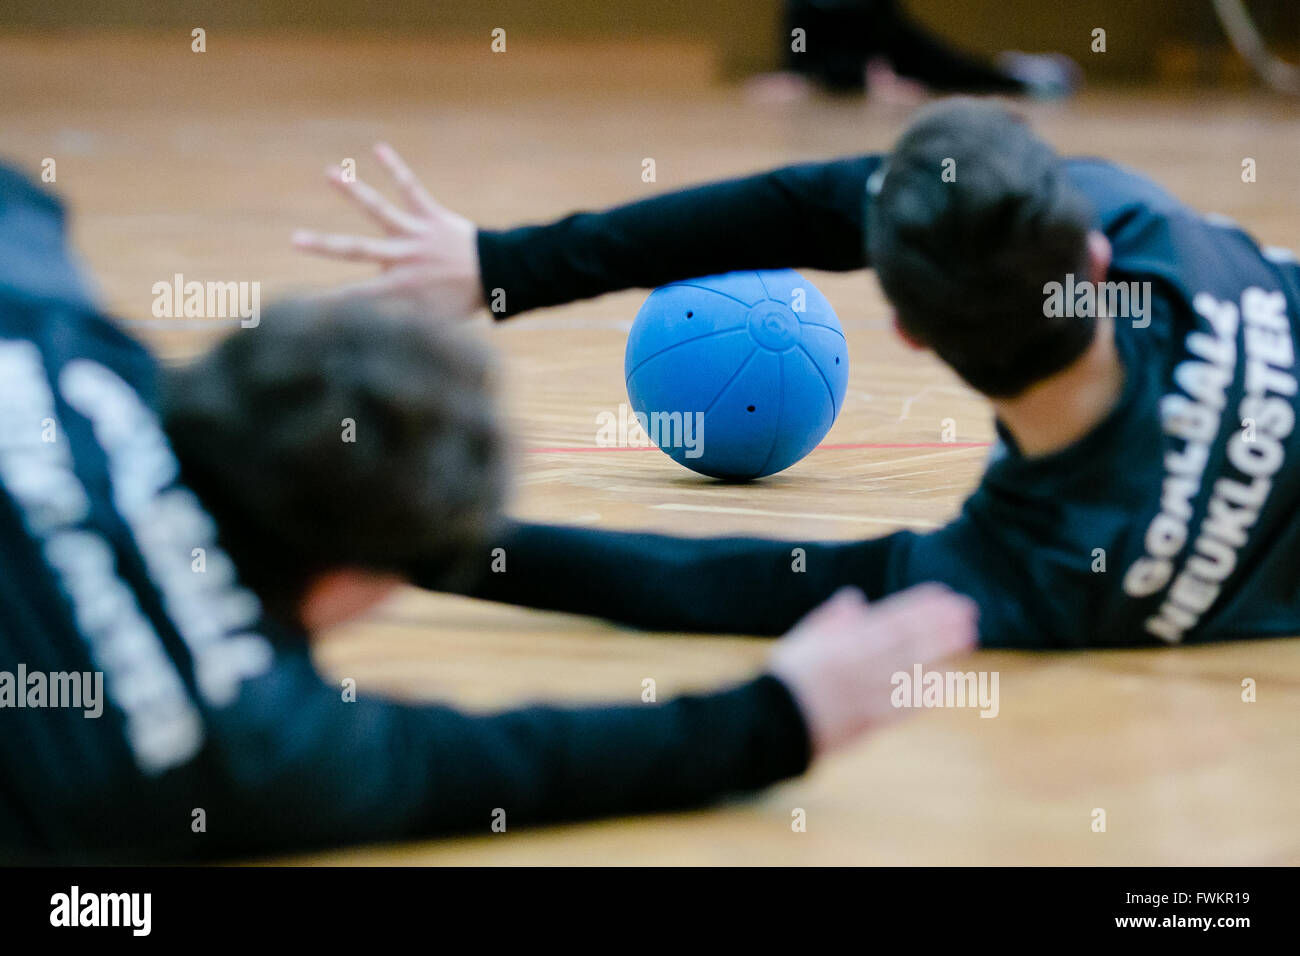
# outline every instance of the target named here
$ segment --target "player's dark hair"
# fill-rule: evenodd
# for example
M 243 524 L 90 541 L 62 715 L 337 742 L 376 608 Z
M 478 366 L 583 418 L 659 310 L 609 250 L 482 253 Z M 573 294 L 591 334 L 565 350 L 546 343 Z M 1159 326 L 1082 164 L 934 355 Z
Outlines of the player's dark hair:
M 504 439 L 489 388 L 489 368 L 484 352 L 457 332 L 412 311 L 351 302 L 329 305 L 293 300 L 266 309 L 258 326 L 234 333 L 197 362 L 165 373 L 164 425 L 181 464 L 183 479 L 208 507 L 243 582 L 258 594 L 271 616 L 297 627 L 299 602 L 314 575 L 346 566 L 402 574 L 418 563 L 423 580 L 459 574 L 498 518 L 505 490 Z
M 990 397 L 1011 397 L 1068 365 L 1086 350 L 1095 333 L 1095 317 L 1047 317 L 1043 285 L 1074 273 L 1080 282 L 1090 278 L 1087 235 L 1094 218 L 1087 200 L 1071 186 L 1053 149 L 1036 137 L 1020 117 L 991 102 L 956 97 L 925 109 L 910 125 L 887 160 L 874 198 L 869 187 L 867 218 L 867 254 L 906 334 L 934 351 L 969 384 Z

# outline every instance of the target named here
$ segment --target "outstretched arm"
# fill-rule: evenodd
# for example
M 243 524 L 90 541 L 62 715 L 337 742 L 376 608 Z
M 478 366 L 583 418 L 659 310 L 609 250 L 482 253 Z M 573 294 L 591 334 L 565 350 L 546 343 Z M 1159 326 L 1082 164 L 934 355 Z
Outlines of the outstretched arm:
M 766 673 L 731 689 L 679 697 L 664 703 L 560 708 L 537 706 L 491 715 L 469 715 L 439 706 L 409 706 L 364 697 L 350 703 L 320 681 L 304 651 L 290 651 L 266 677 L 247 683 L 237 705 L 210 715 L 211 757 L 219 763 L 222 809 L 240 824 L 230 832 L 246 845 L 213 847 L 225 852 L 451 832 L 486 832 L 502 810 L 510 825 L 684 808 L 773 783 L 802 772 L 810 762 L 903 715 L 890 701 L 892 675 L 919 662 L 933 663 L 974 646 L 974 604 L 940 587 L 926 586 L 869 607 L 858 593 L 847 589 L 806 617 L 772 651 Z
M 596 616 L 648 630 L 767 635 L 783 634 L 798 619 L 841 587 L 852 585 L 874 601 L 895 588 L 896 569 L 914 534 L 907 532 L 859 542 L 800 542 L 741 537 L 689 538 L 660 534 L 533 524 L 515 524 L 493 540 L 475 578 L 457 589 L 473 597 L 542 609 Z M 415 584 L 437 588 L 437 579 L 416 569 Z
M 1043 646 L 1043 636 L 1029 624 L 1026 588 L 1015 561 L 1003 553 L 995 530 L 981 525 L 994 519 L 970 506 L 959 518 L 938 531 L 922 534 L 904 530 L 880 538 L 850 541 L 777 540 L 748 537 L 690 538 L 660 534 L 522 523 L 509 526 L 488 545 L 474 577 L 451 588 L 472 597 L 542 609 L 595 616 L 643 629 L 684 632 L 777 635 L 785 632 L 804 615 L 842 587 L 857 588 L 874 601 L 922 582 L 937 581 L 973 598 L 981 606 L 980 639 L 985 646 Z M 432 589 L 448 589 L 433 567 L 410 569 L 414 584 Z
M 880 162 L 879 157 L 858 157 L 838 161 L 790 166 L 764 173 L 676 191 L 599 212 L 576 213 L 546 225 L 477 233 L 483 291 L 490 304 L 498 289 L 504 293 L 500 317 L 627 288 L 648 288 L 679 280 L 743 269 L 800 268 L 847 271 L 867 265 L 863 229 L 867 180 Z
M 486 305 L 497 318 L 627 288 L 658 286 L 671 281 L 741 269 L 800 268 L 846 271 L 867 265 L 863 230 L 867 180 L 883 160 L 877 155 L 789 166 L 768 172 L 675 191 L 598 212 L 575 213 L 551 223 L 503 230 L 484 230 L 435 202 L 392 149 L 381 144 L 375 151 L 397 183 L 405 204 L 393 204 L 365 182 L 346 180 L 339 168 L 328 170 L 329 180 L 372 216 L 388 235 L 381 238 L 300 231 L 293 236 L 297 248 L 329 257 L 378 263 L 385 271 L 378 277 L 333 291 L 332 295 L 397 295 L 421 297 L 437 317 L 458 317 Z

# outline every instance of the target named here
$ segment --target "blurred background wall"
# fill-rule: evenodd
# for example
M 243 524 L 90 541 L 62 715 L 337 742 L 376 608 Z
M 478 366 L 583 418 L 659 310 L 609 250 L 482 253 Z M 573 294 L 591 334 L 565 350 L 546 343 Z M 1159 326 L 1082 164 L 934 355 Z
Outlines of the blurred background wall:
M 776 66 L 782 34 L 780 0 L 401 0 L 361 3 L 350 0 L 90 0 L 3 0 L 0 4 L 0 30 L 15 31 L 113 28 L 237 30 L 241 32 L 337 31 L 425 33 L 450 39 L 486 37 L 495 26 L 519 41 L 562 37 L 568 40 L 593 39 L 681 38 L 710 44 L 716 52 L 718 71 L 730 78 Z M 937 31 L 973 50 L 991 53 L 999 50 L 1058 51 L 1073 55 L 1093 80 L 1145 80 L 1173 74 L 1181 81 L 1198 72 L 1215 81 L 1244 71 L 1232 56 L 1208 0 L 904 0 L 905 9 Z M 1249 0 L 1251 13 L 1276 36 L 1300 37 L 1300 3 L 1295 0 Z M 1093 29 L 1106 29 L 1106 53 L 1091 51 Z

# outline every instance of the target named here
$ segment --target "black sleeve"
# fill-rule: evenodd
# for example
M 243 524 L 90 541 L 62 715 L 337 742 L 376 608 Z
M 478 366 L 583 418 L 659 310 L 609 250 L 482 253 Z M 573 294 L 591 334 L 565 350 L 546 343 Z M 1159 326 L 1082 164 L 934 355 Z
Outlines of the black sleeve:
M 477 239 L 484 296 L 497 318 L 628 288 L 648 288 L 679 280 L 743 269 L 802 268 L 843 271 L 866 267 L 864 224 L 867 180 L 883 160 L 878 156 L 863 156 L 829 162 L 795 165 L 760 174 L 677 191 L 600 212 L 579 212 L 552 223 L 499 231 L 480 230 Z
M 744 537 L 688 538 L 659 534 L 521 523 L 508 526 L 493 541 L 472 576 L 453 589 L 468 596 L 541 609 L 603 617 L 633 627 L 667 631 L 778 636 L 841 587 L 854 586 L 872 601 L 919 583 L 937 580 L 980 604 L 980 641 L 986 646 L 1045 646 L 1046 638 L 1032 626 L 1028 610 L 1039 598 L 1027 592 L 1023 557 L 1009 544 L 978 491 L 955 520 L 934 532 L 920 533 L 903 530 L 879 538 L 849 541 L 776 540 Z M 411 568 L 411 580 L 419 586 L 447 590 L 436 566 Z
M 874 600 L 903 586 L 908 553 L 915 534 L 904 531 L 881 538 L 849 542 L 787 541 L 740 537 L 685 538 L 659 534 L 516 523 L 497 537 L 473 579 L 457 590 L 474 597 L 542 609 L 597 616 L 640 628 L 671 631 L 771 635 L 783 634 L 806 613 L 840 587 L 853 584 Z M 418 586 L 439 587 L 435 568 L 426 573 L 417 568 L 412 578 Z
M 209 717 L 211 755 L 221 763 L 216 775 L 225 785 L 241 840 L 261 849 L 460 832 L 490 833 L 495 813 L 504 810 L 506 826 L 691 807 L 726 795 L 752 790 L 804 772 L 810 759 L 810 744 L 799 707 L 781 680 L 767 674 L 728 690 L 680 697 L 665 702 L 567 708 L 536 706 L 488 715 L 470 715 L 442 706 L 417 706 L 364 697 L 348 703 L 338 689 L 323 685 L 308 662 L 285 660 L 263 679 L 248 682 L 238 703 Z M 629 689 L 629 699 L 639 700 L 640 685 Z

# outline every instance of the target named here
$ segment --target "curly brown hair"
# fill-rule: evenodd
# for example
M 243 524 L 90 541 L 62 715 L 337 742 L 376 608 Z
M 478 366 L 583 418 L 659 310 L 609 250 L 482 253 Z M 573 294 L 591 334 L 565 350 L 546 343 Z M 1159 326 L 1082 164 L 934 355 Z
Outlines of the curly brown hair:
M 490 386 L 490 366 L 484 350 L 459 332 L 408 308 L 351 301 L 330 304 L 297 299 L 268 307 L 256 328 L 237 331 L 196 362 L 164 373 L 163 420 L 186 481 L 209 509 L 244 582 L 258 594 L 270 615 L 299 628 L 298 604 L 314 576 L 343 566 L 405 575 L 418 564 L 424 581 L 443 573 L 451 584 L 499 520 L 506 486 L 505 443 Z

